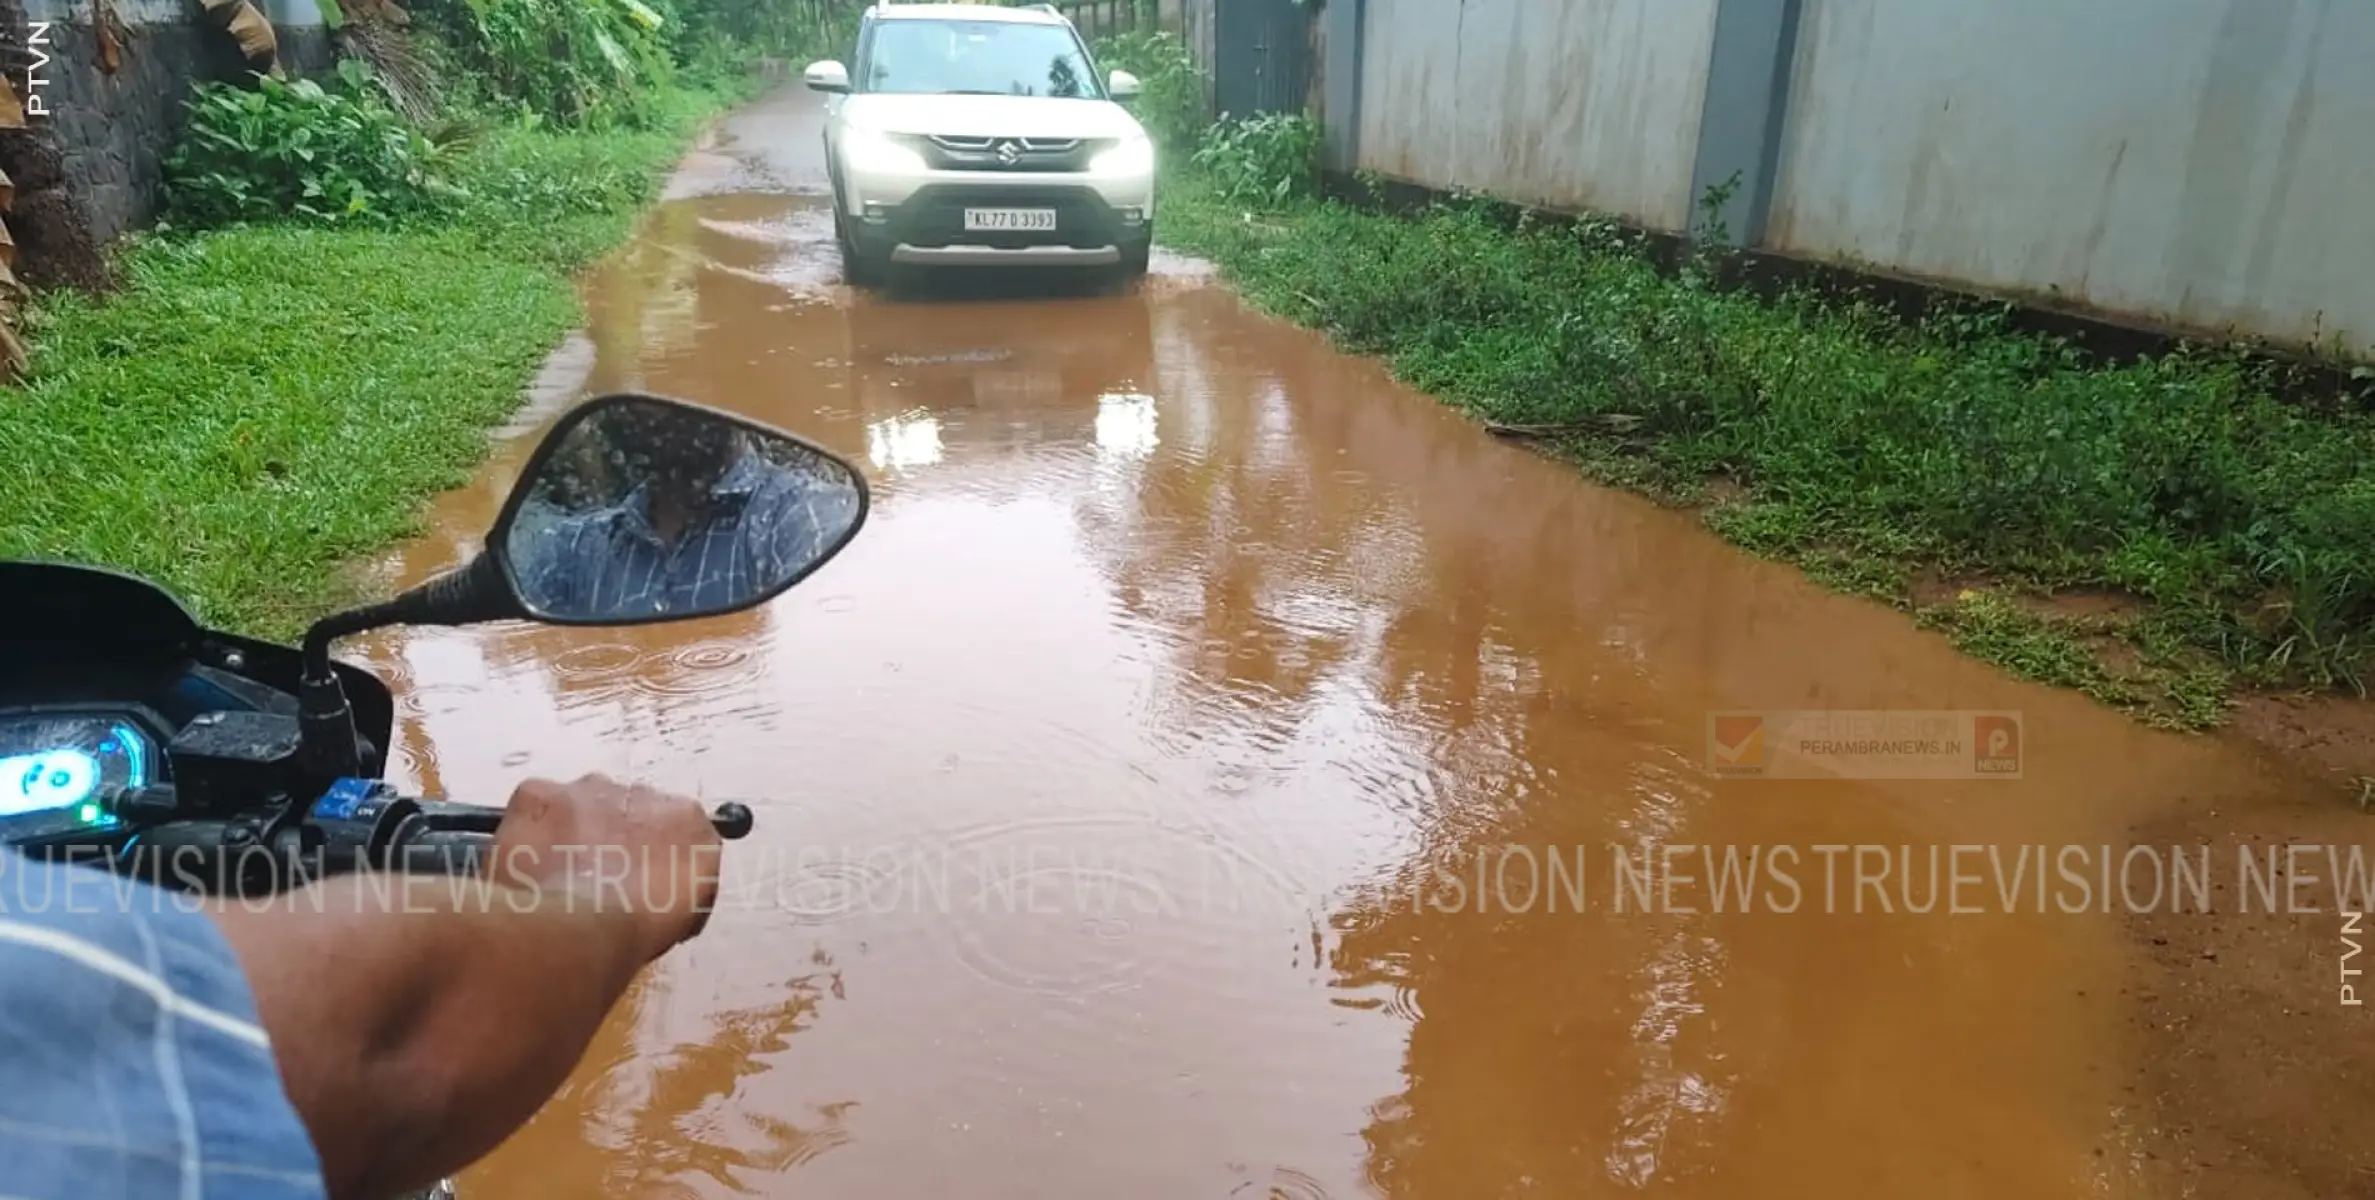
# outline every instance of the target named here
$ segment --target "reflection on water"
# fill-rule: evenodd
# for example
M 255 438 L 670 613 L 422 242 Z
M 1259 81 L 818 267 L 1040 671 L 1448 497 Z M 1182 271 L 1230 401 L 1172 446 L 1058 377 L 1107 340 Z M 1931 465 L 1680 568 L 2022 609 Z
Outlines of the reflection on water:
M 783 976 L 770 1002 L 695 1015 L 684 1013 L 667 981 L 646 976 L 622 1003 L 567 1088 L 470 1181 L 473 1193 L 587 1196 L 663 1196 L 745 1194 L 848 1141 L 845 1119 L 854 1101 L 822 1102 L 794 1115 L 757 1111 L 736 1101 L 743 1082 L 777 1067 L 797 1035 L 813 1026 L 823 1006 L 838 998 L 842 986 L 831 958 L 820 950 Z
M 2237 798 L 2278 786 L 2216 750 L 2144 733 L 2075 699 L 2008 683 L 1895 618 L 1729 552 L 1683 517 L 1596 490 L 1189 280 L 1157 278 L 1130 296 L 996 303 L 787 302 L 817 254 L 811 199 L 726 197 L 685 201 L 628 263 L 688 263 L 696 321 L 616 271 L 591 282 L 592 390 L 639 386 L 779 422 L 872 467 L 878 505 L 864 537 L 814 579 L 760 611 L 681 626 L 579 631 L 507 628 L 387 634 L 370 651 L 409 691 L 399 758 L 413 779 L 483 802 L 525 775 L 624 769 L 758 809 L 757 833 L 731 853 L 727 911 L 637 988 L 561 1098 L 464 1184 L 472 1198 L 561 1195 L 1679 1196 L 2066 1197 L 2145 1194 L 2140 1167 L 2097 1148 L 2131 1143 L 2119 930 L 2097 917 L 1826 912 L 1818 845 L 2119 841 L 2120 822 L 2165 794 Z M 2025 780 L 1990 784 L 1714 780 L 1700 766 L 1709 709 L 1821 707 L 2022 710 L 2034 736 Z M 438 532 L 399 555 L 407 579 L 460 559 L 517 467 L 510 457 L 438 507 Z M 1727 851 L 1797 846 L 1798 909 L 1711 900 Z M 1622 903 L 1612 852 L 1648 841 L 1711 854 L 1647 911 Z M 1531 892 L 1499 875 L 1520 848 L 1545 884 Z
M 1096 445 L 1114 456 L 1130 459 L 1144 458 L 1153 452 L 1160 442 L 1154 397 L 1145 395 L 1106 395 L 1098 398 L 1095 434 Z
M 905 471 L 938 463 L 942 457 L 941 430 L 938 420 L 926 412 L 889 418 L 871 423 L 867 428 L 868 459 L 876 469 L 889 471 Z

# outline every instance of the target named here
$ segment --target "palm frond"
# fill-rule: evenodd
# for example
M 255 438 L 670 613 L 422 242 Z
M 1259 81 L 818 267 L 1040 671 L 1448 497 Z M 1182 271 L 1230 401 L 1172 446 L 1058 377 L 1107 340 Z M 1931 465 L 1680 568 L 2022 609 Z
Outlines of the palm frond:
M 369 65 L 373 79 L 387 95 L 392 105 L 418 126 L 432 123 L 441 107 L 442 93 L 435 70 L 425 54 L 404 31 L 375 21 L 350 20 L 337 35 L 347 53 Z

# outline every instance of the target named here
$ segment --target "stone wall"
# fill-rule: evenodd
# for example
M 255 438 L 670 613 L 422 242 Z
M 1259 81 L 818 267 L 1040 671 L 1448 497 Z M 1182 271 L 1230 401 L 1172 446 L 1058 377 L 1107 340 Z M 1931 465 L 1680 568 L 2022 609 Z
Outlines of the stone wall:
M 248 69 L 231 37 L 207 21 L 195 0 L 16 0 L 21 9 L 0 2 L 0 19 L 12 43 L 0 48 L 10 82 L 25 99 L 28 128 L 0 140 L 0 167 L 18 180 L 17 210 L 8 221 L 19 245 L 20 275 L 35 286 L 106 286 L 104 265 L 91 260 L 96 249 L 153 220 L 160 200 L 162 166 L 186 120 L 184 105 L 196 82 L 238 78 Z M 275 27 L 283 69 L 302 74 L 326 68 L 333 59 L 328 34 L 313 0 L 260 0 L 259 6 Z M 110 9 L 114 19 L 100 24 L 93 15 Z

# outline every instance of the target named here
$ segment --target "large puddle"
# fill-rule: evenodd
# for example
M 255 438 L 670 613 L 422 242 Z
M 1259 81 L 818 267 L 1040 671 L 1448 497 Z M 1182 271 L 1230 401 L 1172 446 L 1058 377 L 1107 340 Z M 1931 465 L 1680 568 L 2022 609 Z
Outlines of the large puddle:
M 587 281 L 591 326 L 557 358 L 524 436 L 575 395 L 638 388 L 734 409 L 797 430 L 862 464 L 877 490 L 870 527 L 841 559 L 761 613 L 639 631 L 495 629 L 394 633 L 361 647 L 403 697 L 399 768 L 409 784 L 492 804 L 528 774 L 629 773 L 758 809 L 757 834 L 732 848 L 727 910 L 632 992 L 562 1095 L 462 1185 L 465 1196 L 1443 1197 L 1621 1195 L 2032 1198 L 2161 1194 L 2134 1088 L 2133 938 L 2099 893 L 2070 906 L 2064 877 L 2036 903 L 2046 849 L 2124 845 L 2129 825 L 2174 795 L 2240 802 L 2283 785 L 2248 752 L 2148 733 L 2079 699 L 2009 682 L 1893 615 L 1727 549 L 1685 517 L 1588 486 L 1299 332 L 1257 318 L 1178 263 L 1134 294 L 1036 300 L 884 301 L 840 289 L 823 201 L 782 186 L 814 131 L 744 120 L 611 266 Z M 2010 710 L 2023 718 L 2022 779 L 1723 779 L 1706 769 L 1711 710 Z M 493 511 L 530 439 L 519 436 L 390 568 L 411 581 L 461 559 Z M 1652 884 L 1620 874 L 1615 855 L 1644 843 L 1686 846 Z M 1709 877 L 1759 853 L 1757 882 Z M 1998 846 L 1996 860 L 1952 857 L 1955 844 Z

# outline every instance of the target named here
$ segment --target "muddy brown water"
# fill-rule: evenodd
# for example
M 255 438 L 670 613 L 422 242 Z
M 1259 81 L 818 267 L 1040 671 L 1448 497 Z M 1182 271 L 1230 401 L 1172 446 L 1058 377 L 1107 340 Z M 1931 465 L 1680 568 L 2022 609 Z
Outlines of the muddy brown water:
M 1893 614 L 1732 551 L 1684 516 L 1590 486 L 1299 332 L 1250 314 L 1193 263 L 1165 259 L 1136 293 L 1028 299 L 880 298 L 843 289 L 813 169 L 814 111 L 790 95 L 746 111 L 689 163 L 640 239 L 584 284 L 590 314 L 479 481 L 437 503 L 434 532 L 389 558 L 391 576 L 416 581 L 469 553 L 540 426 L 573 397 L 633 387 L 726 407 L 802 432 L 864 467 L 877 493 L 869 528 L 839 560 L 763 611 L 651 630 L 413 630 L 359 645 L 402 695 L 398 774 L 436 793 L 495 803 L 527 775 L 630 774 L 758 809 L 709 934 L 655 966 L 616 1012 L 566 1089 L 461 1185 L 470 1200 L 563 1196 L 1390 1197 L 1566 1196 L 2111 1197 L 2186 1193 L 2164 1088 L 2191 1086 L 2144 1001 L 2166 982 L 2133 918 L 1996 901 L 2000 877 L 1970 886 L 1962 914 L 1914 871 L 1865 894 L 1844 859 L 1829 890 L 1816 846 L 1943 847 L 2122 847 L 2153 822 L 2280 801 L 2297 783 L 2286 764 L 2244 745 L 2148 733 L 2077 698 L 2010 681 Z M 1722 780 L 1704 769 L 1711 709 L 2017 710 L 2027 731 L 2021 780 Z M 1798 851 L 1794 912 L 1768 875 L 1753 911 L 1719 911 L 1704 866 L 1641 911 L 1612 856 L 1642 844 Z M 2234 1195 L 2316 1195 L 2274 1150 L 2227 1168 Z

